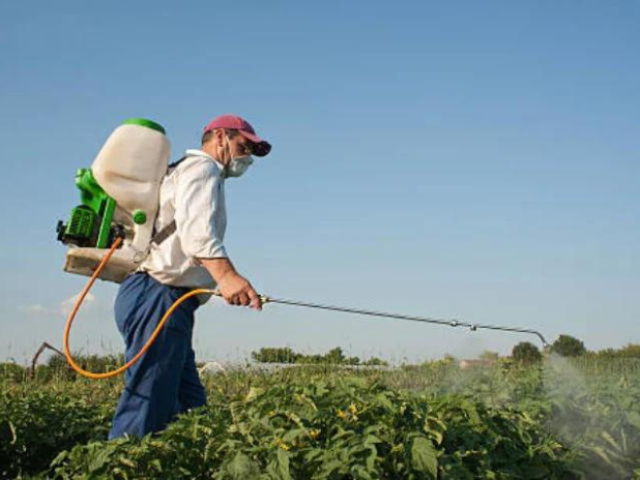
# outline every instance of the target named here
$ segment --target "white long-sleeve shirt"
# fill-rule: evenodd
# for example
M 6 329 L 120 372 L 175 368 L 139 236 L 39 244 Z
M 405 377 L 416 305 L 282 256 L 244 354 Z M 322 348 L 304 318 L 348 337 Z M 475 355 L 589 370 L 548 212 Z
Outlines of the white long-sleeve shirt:
M 155 223 L 155 231 L 159 232 L 174 220 L 176 221 L 176 230 L 158 245 L 152 243 L 149 255 L 138 269 L 147 272 L 161 283 L 179 287 L 198 288 L 215 288 L 215 282 L 206 269 L 198 263 L 197 258 L 227 258 L 223 243 L 227 222 L 224 189 L 223 166 L 212 157 L 200 150 L 186 150 L 187 158 L 169 170 L 161 185 L 159 210 Z

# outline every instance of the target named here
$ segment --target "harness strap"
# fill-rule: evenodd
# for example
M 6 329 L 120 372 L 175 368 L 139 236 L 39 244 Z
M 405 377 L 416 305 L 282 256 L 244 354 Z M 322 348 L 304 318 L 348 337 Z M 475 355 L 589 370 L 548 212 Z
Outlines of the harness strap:
M 156 233 L 151 240 L 151 242 L 158 246 L 163 242 L 176 231 L 177 227 L 175 219 L 173 221 Z

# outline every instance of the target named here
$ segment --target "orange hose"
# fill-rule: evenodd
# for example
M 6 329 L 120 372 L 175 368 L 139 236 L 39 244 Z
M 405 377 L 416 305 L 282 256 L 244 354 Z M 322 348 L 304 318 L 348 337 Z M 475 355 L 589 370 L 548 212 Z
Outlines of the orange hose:
M 79 308 L 87 294 L 95 282 L 101 271 L 122 241 L 122 238 L 117 238 L 109 251 L 102 260 L 77 299 L 65 325 L 63 341 L 63 350 L 69 364 L 77 373 L 91 379 L 104 379 L 112 377 L 124 372 L 139 360 L 150 347 L 171 315 L 182 302 L 193 296 L 201 294 L 218 294 L 218 292 L 210 289 L 197 289 L 190 291 L 179 298 L 168 310 L 162 318 L 151 336 L 146 343 L 136 355 L 122 366 L 114 370 L 103 373 L 97 373 L 86 371 L 76 363 L 71 354 L 69 348 L 69 335 L 71 326 Z

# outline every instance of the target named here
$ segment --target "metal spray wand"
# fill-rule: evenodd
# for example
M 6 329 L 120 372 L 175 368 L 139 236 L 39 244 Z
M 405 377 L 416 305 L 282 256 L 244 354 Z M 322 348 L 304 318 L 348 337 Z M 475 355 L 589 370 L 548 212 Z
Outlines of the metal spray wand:
M 549 346 L 541 332 L 532 329 L 484 324 L 474 324 L 454 319 L 450 320 L 404 315 L 368 310 L 341 307 L 337 306 L 326 305 L 283 299 L 274 298 L 264 295 L 260 295 L 261 304 L 272 303 L 276 303 L 295 306 L 318 309 L 370 316 L 388 318 L 441 325 L 455 327 L 464 327 L 468 328 L 472 331 L 483 329 L 535 335 L 540 339 L 544 347 Z M 222 296 L 217 290 L 214 295 Z

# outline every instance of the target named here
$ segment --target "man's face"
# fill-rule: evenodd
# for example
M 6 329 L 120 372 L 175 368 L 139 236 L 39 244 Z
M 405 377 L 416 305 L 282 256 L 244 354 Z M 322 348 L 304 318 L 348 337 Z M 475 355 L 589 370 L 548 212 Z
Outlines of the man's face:
M 209 141 L 202 145 L 203 150 L 211 155 L 223 165 L 228 165 L 232 158 L 237 158 L 252 154 L 254 144 L 241 134 L 237 132 L 232 132 L 228 133 L 223 129 L 215 129 L 213 136 Z
M 236 158 L 248 155 L 251 155 L 253 147 L 252 142 L 247 139 L 240 133 L 236 133 L 229 137 L 229 142 L 231 154 L 229 161 L 233 158 Z

